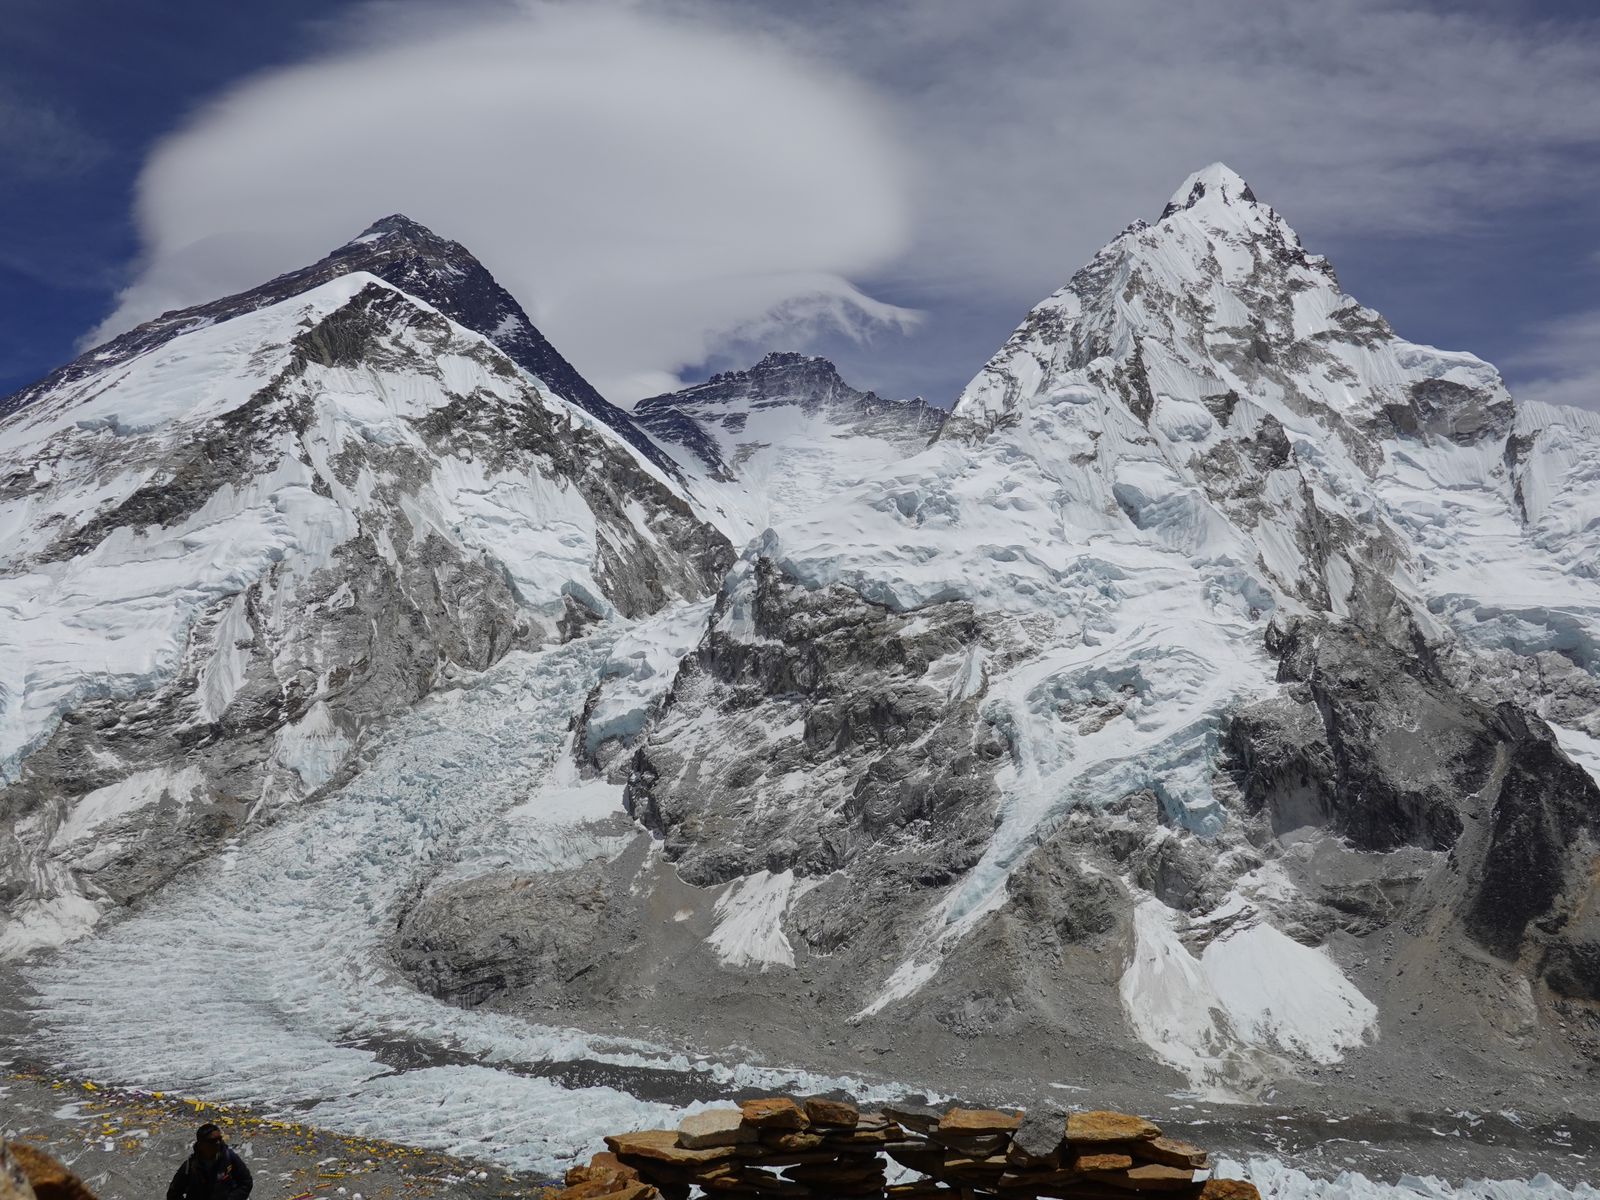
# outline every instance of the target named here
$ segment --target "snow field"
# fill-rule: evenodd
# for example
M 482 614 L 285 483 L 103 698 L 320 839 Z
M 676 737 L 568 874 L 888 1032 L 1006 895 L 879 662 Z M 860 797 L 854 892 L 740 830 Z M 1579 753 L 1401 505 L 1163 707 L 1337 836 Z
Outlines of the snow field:
M 1258 918 L 1223 932 L 1195 956 L 1179 937 L 1179 916 L 1157 899 L 1143 899 L 1134 910 L 1135 949 L 1119 985 L 1124 1007 L 1138 1035 L 1161 1059 L 1185 1074 L 1200 1094 L 1220 1100 L 1238 1099 L 1250 1086 L 1279 1072 L 1275 1056 L 1292 1056 L 1324 1064 L 1338 1062 L 1345 1051 L 1360 1045 L 1375 1032 L 1377 1009 L 1343 975 L 1326 952 L 1300 944 Z M 1230 916 L 1249 910 L 1236 896 Z

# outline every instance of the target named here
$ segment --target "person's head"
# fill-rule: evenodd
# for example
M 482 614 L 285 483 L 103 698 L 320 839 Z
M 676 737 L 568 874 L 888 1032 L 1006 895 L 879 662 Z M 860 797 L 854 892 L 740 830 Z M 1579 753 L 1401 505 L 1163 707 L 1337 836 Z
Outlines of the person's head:
M 205 1161 L 209 1162 L 222 1152 L 225 1143 L 221 1129 L 214 1123 L 208 1122 L 199 1126 L 196 1134 L 195 1145 L 196 1153 Z

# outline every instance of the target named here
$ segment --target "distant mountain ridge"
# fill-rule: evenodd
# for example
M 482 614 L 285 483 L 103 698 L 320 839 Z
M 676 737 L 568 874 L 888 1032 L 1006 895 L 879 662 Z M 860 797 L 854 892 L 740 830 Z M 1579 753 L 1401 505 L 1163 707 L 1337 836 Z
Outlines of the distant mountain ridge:
M 672 456 L 737 543 L 857 478 L 921 451 L 937 433 L 946 413 L 920 400 L 891 400 L 848 386 L 828 359 L 791 352 L 773 352 L 747 370 L 723 372 L 681 390 L 641 400 L 633 410 L 634 419 Z

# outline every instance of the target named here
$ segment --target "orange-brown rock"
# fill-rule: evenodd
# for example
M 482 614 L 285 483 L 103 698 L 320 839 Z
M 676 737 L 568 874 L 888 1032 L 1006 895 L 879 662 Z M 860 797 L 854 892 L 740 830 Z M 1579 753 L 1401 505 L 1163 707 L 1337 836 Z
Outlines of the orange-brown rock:
M 19 1164 L 15 1163 L 9 1153 L 5 1142 L 0 1139 L 0 1200 L 36 1200 L 31 1185 Z
M 1130 1153 L 1143 1160 L 1178 1167 L 1202 1169 L 1208 1165 L 1209 1159 L 1207 1152 L 1200 1148 L 1173 1138 L 1163 1136 L 1131 1144 L 1128 1148 Z
M 636 1179 L 628 1179 L 618 1176 L 603 1179 L 598 1178 L 572 1185 L 556 1193 L 556 1200 L 598 1200 L 602 1198 L 621 1197 L 627 1194 L 641 1197 L 644 1193 L 639 1189 L 648 1189 L 649 1194 L 654 1195 L 654 1189 Z
M 678 1146 L 678 1130 L 648 1130 L 632 1133 L 608 1136 L 604 1139 L 608 1147 L 623 1161 L 642 1159 L 687 1167 L 709 1164 L 733 1157 L 735 1148 L 727 1146 L 702 1149 L 689 1149 Z
M 1145 1164 L 1121 1171 L 1108 1171 L 1086 1174 L 1087 1179 L 1114 1187 L 1129 1190 L 1178 1190 L 1191 1188 L 1193 1184 L 1193 1170 L 1156 1164 Z
M 615 1179 L 633 1180 L 637 1179 L 637 1172 L 631 1167 L 624 1165 L 615 1155 L 607 1150 L 594 1155 L 588 1164 L 575 1165 L 567 1170 L 564 1177 L 565 1183 L 568 1187 L 598 1179 Z
M 1066 1139 L 1075 1145 L 1083 1145 L 1153 1139 L 1162 1135 L 1159 1127 L 1140 1117 L 1109 1111 L 1093 1111 L 1069 1114 L 1065 1128 Z
M 18 1167 L 30 1186 L 37 1200 L 95 1200 L 94 1196 L 78 1177 L 52 1156 L 40 1149 L 24 1143 L 8 1143 L 7 1150 L 12 1162 Z
M 958 1108 L 947 1110 L 938 1125 L 938 1133 L 942 1136 L 948 1135 L 963 1136 L 1010 1133 L 1022 1123 L 1021 1115 L 994 1110 Z
M 795 1101 L 786 1097 L 772 1097 L 745 1101 L 739 1104 L 744 1120 L 762 1130 L 802 1130 L 810 1123 L 805 1113 Z
M 1112 1171 L 1125 1171 L 1134 1165 L 1134 1159 L 1128 1154 L 1112 1152 L 1089 1152 L 1076 1155 L 1071 1160 L 1072 1169 L 1083 1172 Z
M 1261 1200 L 1260 1193 L 1254 1185 L 1246 1181 L 1213 1178 L 1206 1181 L 1199 1192 L 1199 1200 Z
M 854 1128 L 860 1123 L 860 1113 L 856 1106 L 848 1102 L 832 1100 L 819 1097 L 812 1097 L 804 1101 L 804 1113 L 812 1125 L 834 1128 Z

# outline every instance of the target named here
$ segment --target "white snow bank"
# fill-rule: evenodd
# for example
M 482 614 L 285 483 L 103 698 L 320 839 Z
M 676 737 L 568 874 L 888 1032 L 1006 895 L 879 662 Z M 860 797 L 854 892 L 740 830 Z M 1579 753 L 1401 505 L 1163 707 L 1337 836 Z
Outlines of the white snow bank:
M 793 949 L 782 928 L 782 921 L 788 909 L 796 883 L 793 870 L 773 874 L 763 870 L 732 882 L 715 903 L 716 926 L 706 939 L 724 964 L 735 967 L 758 966 L 763 972 L 773 966 L 792 967 L 794 963 Z
M 1362 1044 L 1375 1030 L 1377 1008 L 1351 984 L 1324 951 L 1299 944 L 1265 922 L 1240 924 L 1211 941 L 1197 958 L 1179 938 L 1176 913 L 1156 899 L 1145 899 L 1135 909 L 1135 950 L 1119 984 L 1124 1010 L 1136 1034 L 1162 1060 L 1187 1075 L 1197 1090 L 1223 1099 L 1232 1098 L 1288 1055 L 1326 1064 L 1339 1061 L 1345 1051 Z
M 1247 1163 L 1226 1159 L 1218 1160 L 1212 1171 L 1213 1177 L 1250 1180 L 1267 1200 L 1600 1200 L 1600 1190 L 1585 1182 L 1570 1188 L 1541 1173 L 1530 1179 L 1468 1180 L 1456 1186 L 1432 1176 L 1402 1176 L 1395 1184 L 1372 1180 L 1358 1172 L 1344 1172 L 1331 1179 L 1315 1178 L 1274 1158 L 1253 1156 Z

